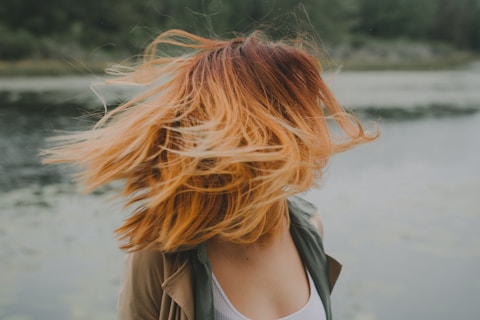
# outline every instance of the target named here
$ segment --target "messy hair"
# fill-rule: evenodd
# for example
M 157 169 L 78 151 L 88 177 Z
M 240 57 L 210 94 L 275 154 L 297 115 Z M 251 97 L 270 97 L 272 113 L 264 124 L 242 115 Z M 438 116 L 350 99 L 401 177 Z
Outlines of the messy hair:
M 320 177 L 330 157 L 334 154 L 375 138 L 375 134 L 369 136 L 356 118 L 341 107 L 321 77 L 321 67 L 317 58 L 301 45 L 268 40 L 259 32 L 228 40 L 212 40 L 178 30 L 170 30 L 159 35 L 146 49 L 143 62 L 131 72 L 118 77 L 115 82 L 144 84 L 147 89 L 136 97 L 110 111 L 90 130 L 61 137 L 57 146 L 44 151 L 45 163 L 72 163 L 79 166 L 78 178 L 88 192 L 116 180 L 122 180 L 121 194 L 126 198 L 126 205 L 134 208 L 131 215 L 116 232 L 125 240 L 121 248 L 131 250 L 153 247 L 167 252 L 190 249 L 215 236 L 234 243 L 248 244 L 267 238 L 277 232 L 288 216 L 286 200 L 291 195 L 308 190 Z M 329 122 L 337 123 L 342 139 L 334 139 Z

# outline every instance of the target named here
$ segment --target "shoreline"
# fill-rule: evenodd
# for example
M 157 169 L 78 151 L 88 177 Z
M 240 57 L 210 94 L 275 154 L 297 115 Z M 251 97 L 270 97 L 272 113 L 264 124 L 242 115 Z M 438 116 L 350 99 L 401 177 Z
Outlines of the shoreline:
M 480 60 L 480 56 L 472 53 L 459 53 L 451 56 L 441 57 L 436 57 L 417 59 L 395 60 L 385 59 L 387 60 L 375 60 L 363 61 L 352 59 L 347 59 L 340 64 L 342 70 L 345 71 L 420 71 L 443 70 L 462 68 L 467 66 Z
M 452 54 L 444 56 L 432 56 L 419 58 L 393 59 L 388 57 L 384 58 L 374 55 L 357 58 L 352 54 L 348 57 L 336 57 L 333 55 L 327 58 L 324 63 L 324 71 L 340 70 L 347 71 L 406 71 L 417 70 L 421 71 L 434 70 L 442 70 L 465 67 L 471 63 L 480 60 L 480 55 L 475 53 L 467 52 L 457 52 Z M 105 69 L 119 63 L 112 60 L 74 60 L 38 59 L 23 59 L 25 60 L 8 61 L 0 60 L 0 77 L 41 76 L 95 75 L 105 75 Z
M 113 61 L 102 61 L 98 60 L 92 61 L 86 60 L 82 60 L 38 59 L 24 59 L 22 60 L 8 61 L 0 60 L 0 77 L 25 76 L 57 76 L 80 75 L 98 75 L 105 74 L 105 69 L 110 66 L 116 63 Z

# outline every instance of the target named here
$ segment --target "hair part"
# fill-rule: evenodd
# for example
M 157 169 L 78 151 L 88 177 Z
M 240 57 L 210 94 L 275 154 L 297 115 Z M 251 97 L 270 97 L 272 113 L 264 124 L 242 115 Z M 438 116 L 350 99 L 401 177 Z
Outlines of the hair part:
M 127 198 L 126 205 L 136 207 L 132 214 L 116 232 L 124 239 L 123 249 L 135 250 L 147 247 L 154 247 L 167 252 L 192 248 L 215 236 L 234 243 L 247 244 L 266 239 L 277 232 L 287 216 L 286 198 L 309 189 L 319 179 L 330 157 L 334 154 L 375 138 L 377 134 L 366 134 L 358 120 L 341 107 L 321 77 L 321 67 L 317 59 L 300 46 L 268 41 L 259 32 L 225 41 L 207 39 L 179 30 L 172 30 L 159 35 L 146 50 L 143 62 L 134 71 L 109 82 L 142 84 L 150 86 L 141 94 L 106 114 L 93 129 L 58 138 L 60 145 L 44 151 L 45 163 L 71 162 L 81 168 L 76 177 L 88 192 L 116 180 L 124 180 L 124 187 L 121 194 Z M 347 136 L 341 141 L 334 141 L 327 122 L 332 118 Z M 159 48 L 166 46 L 168 53 L 180 50 L 180 56 L 159 55 Z

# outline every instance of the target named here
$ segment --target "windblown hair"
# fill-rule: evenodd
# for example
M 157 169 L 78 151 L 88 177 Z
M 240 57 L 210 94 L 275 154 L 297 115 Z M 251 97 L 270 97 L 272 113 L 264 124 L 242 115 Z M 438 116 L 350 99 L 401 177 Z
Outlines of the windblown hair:
M 115 82 L 139 83 L 148 86 L 144 92 L 105 115 L 92 130 L 59 137 L 60 145 L 43 152 L 46 163 L 69 162 L 79 166 L 78 178 L 88 192 L 116 180 L 123 180 L 122 195 L 127 198 L 126 206 L 134 205 L 134 212 L 116 232 L 125 240 L 123 249 L 134 250 L 153 247 L 167 252 L 190 249 L 215 236 L 234 243 L 247 244 L 265 239 L 277 232 L 287 216 L 286 197 L 308 190 L 320 177 L 330 157 L 334 154 L 375 138 L 376 134 L 367 135 L 357 119 L 343 110 L 321 78 L 321 68 L 317 59 L 301 46 L 265 40 L 260 32 L 225 41 L 207 39 L 178 30 L 171 30 L 160 35 L 147 47 L 143 63 L 131 72 L 120 76 Z M 329 119 L 337 123 L 343 133 L 341 141 L 335 141 L 328 124 Z M 168 54 L 158 52 L 164 45 Z M 171 56 L 171 52 L 181 52 L 176 56 Z

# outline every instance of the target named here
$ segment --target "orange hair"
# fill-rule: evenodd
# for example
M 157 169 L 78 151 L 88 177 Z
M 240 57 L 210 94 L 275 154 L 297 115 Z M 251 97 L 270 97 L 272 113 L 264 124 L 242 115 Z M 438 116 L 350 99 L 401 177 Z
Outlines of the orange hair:
M 343 110 L 320 76 L 321 68 L 317 59 L 299 46 L 264 40 L 259 32 L 225 41 L 207 39 L 178 30 L 171 30 L 160 35 L 147 47 L 143 63 L 131 73 L 120 76 L 115 82 L 141 83 L 149 87 L 143 93 L 106 114 L 92 130 L 59 137 L 60 145 L 43 152 L 46 163 L 70 162 L 79 166 L 78 178 L 89 191 L 115 180 L 124 180 L 122 195 L 127 198 L 127 205 L 135 205 L 136 209 L 117 231 L 127 242 L 121 248 L 134 250 L 146 247 L 154 247 L 167 252 L 192 248 L 215 236 L 234 243 L 249 244 L 273 235 L 288 215 L 285 200 L 290 195 L 308 190 L 320 176 L 331 155 L 375 138 L 377 134 L 367 135 L 357 119 Z M 334 142 L 327 121 L 333 118 L 346 135 L 341 142 Z M 168 54 L 159 55 L 159 48 L 164 45 Z M 176 52 L 182 52 L 176 56 L 168 56 Z

